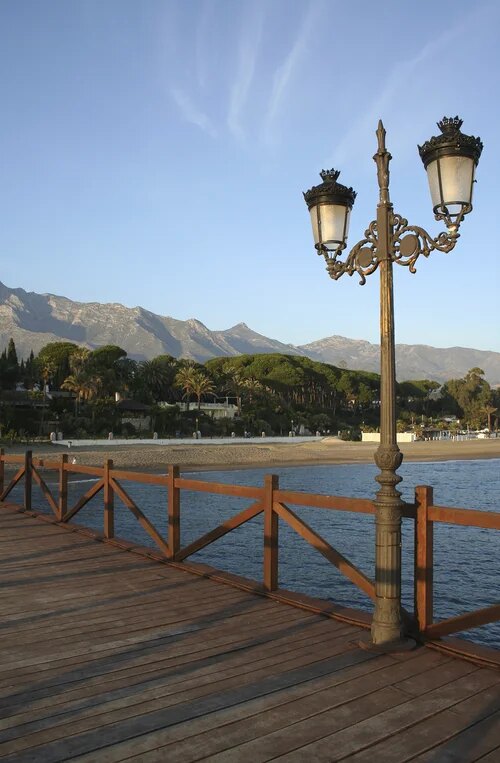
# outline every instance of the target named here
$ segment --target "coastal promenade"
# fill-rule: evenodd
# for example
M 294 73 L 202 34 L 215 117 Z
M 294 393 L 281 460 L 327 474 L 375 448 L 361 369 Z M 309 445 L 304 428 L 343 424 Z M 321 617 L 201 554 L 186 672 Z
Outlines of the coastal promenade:
M 358 627 L 252 594 L 95 540 L 91 533 L 73 532 L 6 505 L 1 509 L 2 626 L 0 760 L 44 763 L 67 760 L 94 761 L 255 761 L 408 761 L 435 763 L 470 761 L 494 762 L 500 760 L 500 672 L 423 647 L 402 655 L 373 655 L 357 646 L 363 631 Z

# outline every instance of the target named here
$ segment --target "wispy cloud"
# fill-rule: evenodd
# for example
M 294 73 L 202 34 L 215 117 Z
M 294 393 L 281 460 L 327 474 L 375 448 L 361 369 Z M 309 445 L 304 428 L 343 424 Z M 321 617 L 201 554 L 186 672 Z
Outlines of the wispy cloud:
M 401 93 L 407 91 L 409 78 L 428 60 L 437 55 L 442 56 L 446 47 L 468 28 L 471 20 L 462 16 L 460 22 L 426 43 L 415 56 L 404 61 L 398 62 L 389 73 L 381 89 L 373 101 L 363 112 L 362 116 L 355 122 L 335 148 L 334 153 L 334 163 L 340 165 L 356 157 L 358 145 L 363 142 L 367 130 L 375 126 L 379 118 L 388 112 L 393 105 L 401 106 Z M 476 17 L 476 13 L 470 15 Z
M 170 92 L 172 97 L 179 109 L 182 117 L 188 122 L 196 126 L 208 134 L 212 137 L 216 137 L 216 131 L 214 126 L 207 114 L 200 109 L 186 92 L 177 87 L 173 87 Z
M 262 36 L 264 17 L 263 6 L 255 4 L 251 22 L 245 17 L 244 22 L 246 31 L 240 43 L 238 54 L 238 61 L 236 77 L 231 88 L 227 121 L 228 127 L 232 134 L 240 140 L 244 139 L 244 131 L 242 125 L 242 116 L 248 97 L 255 73 Z
M 273 143 L 275 124 L 285 99 L 286 92 L 295 70 L 301 58 L 307 47 L 307 43 L 318 20 L 319 14 L 324 4 L 317 0 L 310 0 L 309 4 L 302 21 L 297 35 L 289 51 L 280 66 L 276 69 L 273 79 L 273 84 L 266 115 L 265 115 L 262 135 L 264 143 Z

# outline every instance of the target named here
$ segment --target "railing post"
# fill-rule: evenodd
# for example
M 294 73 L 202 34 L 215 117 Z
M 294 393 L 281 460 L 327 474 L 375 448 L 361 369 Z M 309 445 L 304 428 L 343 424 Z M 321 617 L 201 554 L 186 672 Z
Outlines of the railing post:
M 24 486 L 24 509 L 27 511 L 31 511 L 32 507 L 32 451 L 26 451 L 25 456 L 25 463 Z
M 420 633 L 425 633 L 426 629 L 433 621 L 433 523 L 428 516 L 429 507 L 433 505 L 433 488 L 428 486 L 416 486 L 415 493 L 416 516 L 415 523 L 414 577 L 415 593 L 415 613 Z
M 114 537 L 114 492 L 110 480 L 110 472 L 113 467 L 113 460 L 109 459 L 104 462 L 103 476 L 104 486 L 104 536 L 109 539 Z
M 276 475 L 266 475 L 264 485 L 264 588 L 269 591 L 277 590 L 278 584 L 278 515 L 273 511 L 274 492 L 279 486 L 279 477 Z
M 5 488 L 5 483 L 4 485 L 5 477 L 5 471 L 4 452 L 4 448 L 0 449 L 0 495 L 2 494 Z
M 68 460 L 68 455 L 62 453 L 59 471 L 59 486 L 58 509 L 58 521 L 62 521 L 67 511 L 68 489 L 68 474 L 66 467 Z
M 175 486 L 175 480 L 179 477 L 180 473 L 179 466 L 175 465 L 168 465 L 168 472 L 168 536 L 169 558 L 173 561 L 180 549 L 180 489 Z

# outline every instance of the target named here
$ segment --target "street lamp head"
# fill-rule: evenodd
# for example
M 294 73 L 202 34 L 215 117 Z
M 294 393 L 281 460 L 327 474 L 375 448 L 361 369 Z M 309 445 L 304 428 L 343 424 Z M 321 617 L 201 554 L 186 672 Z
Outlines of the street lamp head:
M 340 172 L 333 170 L 322 170 L 320 174 L 323 182 L 307 191 L 303 195 L 310 212 L 314 239 L 318 254 L 325 254 L 325 249 L 330 254 L 334 256 L 345 248 L 348 232 L 350 214 L 356 195 L 356 191 L 337 182 Z
M 435 217 L 444 220 L 450 230 L 456 231 L 464 216 L 472 210 L 472 192 L 475 171 L 484 145 L 479 138 L 461 133 L 462 120 L 457 116 L 453 118 L 444 117 L 438 124 L 442 134 L 431 138 L 418 148 L 422 160 L 427 173 Z

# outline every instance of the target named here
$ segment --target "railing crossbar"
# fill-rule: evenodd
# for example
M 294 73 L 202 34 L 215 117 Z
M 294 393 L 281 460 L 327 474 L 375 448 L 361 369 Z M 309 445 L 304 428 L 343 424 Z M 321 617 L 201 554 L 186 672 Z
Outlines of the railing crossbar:
M 112 477 L 110 477 L 110 484 L 113 490 L 118 496 L 127 508 L 131 511 L 145 531 L 154 541 L 163 552 L 169 557 L 170 551 L 168 545 L 161 536 L 156 528 L 138 507 L 122 486 Z
M 500 530 L 500 513 L 496 512 L 488 512 L 471 509 L 461 508 L 455 508 L 432 505 L 428 509 L 429 520 L 435 522 L 481 528 L 487 529 Z
M 204 548 L 233 530 L 241 526 L 261 513 L 264 509 L 262 502 L 256 502 L 207 533 L 175 554 L 175 561 L 181 561 Z
M 495 622 L 500 621 L 500 604 L 496 604 L 491 606 L 440 621 L 432 624 L 424 631 L 424 635 L 429 638 L 441 638 L 448 635 L 462 631 L 472 629 Z
M 65 513 L 60 521 L 67 522 L 73 517 L 94 497 L 103 489 L 104 484 L 104 480 L 101 479 L 92 486 L 77 502 L 74 507 Z
M 32 464 L 32 473 L 35 480 L 39 486 L 42 492 L 54 514 L 54 515 L 58 516 L 58 506 L 52 494 L 45 481 L 38 471 L 38 469 Z
M 175 487 L 179 489 L 198 492 L 207 492 L 212 494 L 225 495 L 243 498 L 252 498 L 255 500 L 262 500 L 263 496 L 263 488 L 243 486 L 220 483 L 213 483 L 196 480 L 190 480 L 183 478 L 177 478 L 175 481 Z
M 311 545 L 329 561 L 346 577 L 373 600 L 375 597 L 375 587 L 373 582 L 368 577 L 343 555 L 334 548 L 317 533 L 305 522 L 300 518 L 288 507 L 278 501 L 273 504 L 273 510 L 306 541 Z
M 15 474 L 13 478 L 12 478 L 10 482 L 0 495 L 0 502 L 4 500 L 10 493 L 24 475 L 25 471 L 24 464 Z

